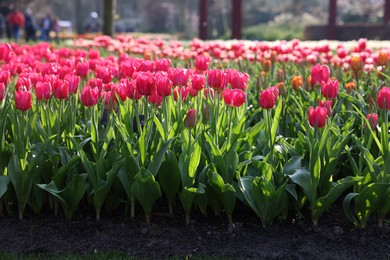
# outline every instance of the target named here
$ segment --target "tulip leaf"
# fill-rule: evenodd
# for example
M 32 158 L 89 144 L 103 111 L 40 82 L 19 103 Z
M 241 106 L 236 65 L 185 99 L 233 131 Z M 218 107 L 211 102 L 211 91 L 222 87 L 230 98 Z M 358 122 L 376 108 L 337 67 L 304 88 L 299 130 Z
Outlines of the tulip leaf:
M 340 180 L 331 188 L 326 196 L 319 198 L 316 200 L 315 205 L 312 206 L 312 217 L 315 221 L 316 220 L 339 198 L 346 189 L 350 188 L 353 184 L 362 179 L 362 177 L 358 177 L 354 178 L 351 176 L 349 176 L 345 178 L 341 180 Z
M 151 214 L 153 206 L 156 200 L 161 196 L 161 192 L 159 183 L 155 181 L 153 174 L 149 171 L 143 168 L 136 174 L 131 190 L 131 191 L 139 202 L 144 210 L 145 214 Z
M 201 147 L 198 142 L 194 142 L 193 150 L 189 159 L 188 172 L 189 177 L 192 179 L 196 178 L 195 177 L 195 174 L 199 165 L 200 161 L 201 153 Z
M 308 199 L 311 205 L 313 206 L 315 202 L 316 198 L 316 190 L 311 184 L 311 177 L 310 172 L 303 168 L 300 168 L 295 170 L 295 172 L 291 175 L 289 175 L 290 180 L 300 186 Z
M 166 139 L 166 138 L 164 129 L 160 121 L 157 117 L 158 116 L 154 115 L 153 120 L 154 123 L 163 141 L 164 140 Z
M 270 137 L 272 141 L 272 143 L 274 143 L 276 136 L 280 119 L 283 105 L 283 103 L 281 100 L 277 105 L 275 110 L 275 114 L 274 114 L 272 123 Z
M 22 171 L 18 158 L 15 153 L 10 159 L 8 166 L 8 175 L 13 186 L 16 194 L 18 206 L 19 213 L 19 217 L 22 218 L 24 210 L 31 192 L 32 186 L 32 176 L 27 173 L 29 172 Z
M 7 190 L 8 189 L 8 185 L 10 181 L 10 180 L 8 176 L 0 176 L 0 200 L 1 198 Z
M 192 212 L 191 211 L 192 205 L 197 194 L 204 194 L 205 192 L 204 187 L 205 189 L 205 185 L 201 183 L 199 183 L 198 187 L 189 187 L 191 188 L 186 187 L 185 186 L 179 195 L 179 197 L 185 212 L 188 213 Z
M 300 156 L 295 156 L 291 158 L 283 165 L 283 174 L 287 176 L 287 175 L 291 175 L 294 173 L 296 169 L 299 169 L 303 166 L 301 165 L 302 157 Z
M 175 155 L 172 151 L 168 150 L 165 156 L 165 161 L 162 163 L 157 175 L 159 183 L 162 189 L 166 195 L 169 202 L 173 203 L 181 183 L 181 178 L 180 171 L 177 160 Z
M 131 192 L 131 188 L 133 184 L 135 175 L 138 173 L 140 169 L 138 163 L 134 157 L 134 156 L 129 155 L 125 157 L 122 165 L 119 169 L 117 175 L 127 195 L 129 200 L 131 201 L 133 195 Z
M 236 194 L 235 190 L 231 184 L 227 183 L 225 183 L 221 176 L 219 174 L 209 170 L 207 175 L 208 177 L 208 181 L 209 185 L 213 188 L 217 195 L 222 205 L 228 214 L 231 215 L 233 212 L 235 206 L 236 198 Z
M 174 138 L 167 140 L 160 148 L 159 148 L 157 153 L 152 158 L 148 167 L 148 171 L 149 171 L 155 176 L 156 176 L 163 161 L 166 153 L 170 145 L 174 139 Z
M 351 206 L 351 201 L 360 194 L 358 193 L 350 193 L 344 198 L 343 203 L 343 210 L 348 220 L 349 220 L 356 225 L 359 225 L 359 221 L 356 216 L 352 213 Z
M 66 218 L 71 219 L 77 209 L 80 201 L 83 197 L 85 193 L 85 181 L 87 176 L 84 174 L 81 175 L 75 174 L 72 179 L 66 186 L 63 190 L 58 190 L 53 180 L 48 184 L 37 184 L 37 186 L 55 196 L 59 201 L 63 209 Z

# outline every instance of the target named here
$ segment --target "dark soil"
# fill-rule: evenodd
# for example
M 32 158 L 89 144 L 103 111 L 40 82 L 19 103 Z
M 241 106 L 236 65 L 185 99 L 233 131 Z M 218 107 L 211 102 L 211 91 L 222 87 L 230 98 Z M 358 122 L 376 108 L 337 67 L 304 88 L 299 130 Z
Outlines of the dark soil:
M 185 226 L 183 213 L 177 206 L 175 216 L 164 213 L 165 208 L 156 208 L 151 220 L 153 224 L 145 224 L 143 215 L 138 208 L 138 215 L 134 218 L 126 217 L 124 208 L 103 216 L 99 222 L 93 218 L 93 209 L 85 214 L 78 213 L 72 220 L 65 220 L 62 216 L 55 217 L 50 214 L 37 215 L 27 212 L 24 219 L 20 222 L 16 216 L 0 217 L 0 252 L 6 253 L 29 254 L 40 256 L 56 254 L 72 254 L 80 256 L 89 256 L 99 253 L 107 253 L 114 252 L 126 256 L 153 258 L 180 257 L 224 257 L 250 259 L 264 258 L 269 259 L 379 259 L 390 257 L 390 227 L 377 228 L 374 222 L 368 224 L 367 228 L 361 229 L 348 222 L 340 208 L 335 206 L 320 219 L 318 228 L 312 228 L 308 211 L 286 220 L 278 220 L 269 228 L 263 228 L 259 219 L 248 209 L 242 205 L 238 205 L 233 216 L 234 224 L 228 225 L 226 215 L 204 217 L 195 211 L 192 215 L 192 220 L 190 226 Z

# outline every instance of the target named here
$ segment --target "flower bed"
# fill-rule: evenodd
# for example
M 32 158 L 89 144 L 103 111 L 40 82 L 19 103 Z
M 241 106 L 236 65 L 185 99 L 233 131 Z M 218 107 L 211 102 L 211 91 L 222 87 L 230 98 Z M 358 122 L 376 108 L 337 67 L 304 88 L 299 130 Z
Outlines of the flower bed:
M 73 44 L 79 48 L 66 47 L 58 48 L 46 43 L 29 46 L 2 44 L 0 50 L 2 65 L 0 72 L 1 127 L 0 144 L 0 213 L 8 214 L 17 209 L 22 220 L 26 206 L 38 214 L 49 207 L 55 215 L 62 214 L 70 220 L 82 205 L 93 206 L 97 219 L 125 204 L 132 217 L 141 213 L 135 211 L 137 203 L 142 207 L 147 223 L 151 221 L 154 203 L 163 196 L 167 201 L 166 211 L 174 215 L 175 206 L 184 209 L 186 225 L 190 223 L 191 212 L 225 214 L 231 224 L 237 199 L 257 215 L 264 227 L 270 226 L 276 218 L 285 218 L 304 207 L 309 206 L 313 225 L 317 226 L 319 218 L 338 200 L 343 200 L 345 216 L 355 225 L 364 227 L 371 216 L 375 215 L 381 227 L 390 208 L 390 156 L 388 122 L 390 103 L 389 72 L 389 49 L 369 49 L 364 38 L 350 49 L 342 45 L 333 50 L 327 45 L 308 47 L 295 40 L 276 44 L 258 43 L 254 44 L 192 41 L 187 48 L 178 41 L 167 43 L 160 40 L 137 39 L 123 37 L 115 41 L 104 36 L 91 41 L 81 41 Z

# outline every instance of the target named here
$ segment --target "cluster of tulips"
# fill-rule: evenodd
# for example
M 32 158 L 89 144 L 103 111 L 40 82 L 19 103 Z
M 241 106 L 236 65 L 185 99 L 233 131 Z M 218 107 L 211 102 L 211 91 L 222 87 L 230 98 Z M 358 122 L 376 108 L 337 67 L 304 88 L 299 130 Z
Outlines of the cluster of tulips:
M 313 224 L 338 200 L 342 198 L 346 217 L 362 228 L 373 213 L 381 226 L 390 206 L 390 151 L 388 119 L 390 107 L 389 50 L 368 50 L 366 40 L 360 40 L 355 48 L 349 52 L 341 45 L 332 51 L 329 46 L 303 47 L 299 41 L 282 42 L 274 46 L 259 42 L 253 44 L 192 41 L 187 49 L 179 42 L 166 43 L 160 40 L 97 37 L 93 42 L 75 42 L 76 47 L 58 47 L 45 43 L 30 45 L 0 44 L 0 131 L 0 215 L 11 214 L 17 210 L 21 219 L 26 211 L 38 213 L 44 208 L 51 208 L 55 214 L 71 218 L 81 206 L 87 204 L 94 207 L 97 220 L 107 211 L 129 209 L 132 217 L 136 215 L 137 204 L 144 211 L 147 223 L 151 221 L 153 204 L 166 200 L 168 213 L 173 214 L 178 201 L 184 210 L 186 224 L 190 223 L 190 212 L 195 209 L 206 215 L 226 213 L 229 222 L 233 221 L 237 200 L 252 209 L 266 228 L 278 217 L 286 217 L 292 211 L 310 210 Z

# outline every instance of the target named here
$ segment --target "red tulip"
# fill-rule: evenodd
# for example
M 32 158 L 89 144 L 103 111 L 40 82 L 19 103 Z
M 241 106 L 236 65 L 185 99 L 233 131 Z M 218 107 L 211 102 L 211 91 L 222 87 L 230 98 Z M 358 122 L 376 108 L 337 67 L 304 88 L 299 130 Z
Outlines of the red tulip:
M 187 69 L 177 68 L 172 68 L 167 72 L 169 73 L 169 77 L 171 80 L 174 86 L 187 86 L 188 81 L 191 74 L 191 71 Z
M 166 73 L 169 69 L 171 64 L 171 60 L 166 58 L 161 58 L 163 59 L 156 59 L 155 62 L 156 71 L 166 71 Z
M 19 110 L 26 111 L 24 110 L 29 110 L 32 106 L 32 96 L 30 92 L 29 91 L 21 90 L 20 90 L 15 92 L 15 107 Z
M 29 78 L 25 77 L 18 77 L 15 85 L 15 90 L 17 91 L 21 89 L 28 90 L 30 90 L 32 85 L 31 80 Z
M 156 106 L 161 106 L 162 100 L 163 102 L 163 97 L 158 94 L 157 91 L 155 93 L 149 96 L 148 97 L 148 102 L 155 105 Z
M 375 113 L 370 113 L 372 114 L 368 114 L 366 117 L 370 124 L 372 130 L 375 130 L 377 128 L 378 120 L 378 115 Z
M 89 65 L 88 63 L 84 62 L 80 62 L 76 63 L 75 71 L 76 69 L 76 75 L 80 76 L 80 77 L 84 78 L 88 75 Z
M 206 79 L 204 75 L 200 74 L 192 74 L 190 78 L 190 83 L 192 88 L 197 90 L 199 91 L 203 89 L 206 83 Z
M 227 87 L 228 83 L 228 75 L 225 71 L 216 69 L 212 69 L 207 72 L 208 74 L 208 85 L 212 88 L 217 91 L 221 91 Z
M 43 81 L 38 81 L 35 86 L 35 90 L 36 98 L 39 100 L 45 99 L 46 100 L 50 99 L 52 92 L 52 90 L 50 82 L 46 81 L 42 82 Z
M 224 101 L 227 106 L 234 107 L 239 107 L 245 103 L 246 99 L 246 93 L 243 91 L 239 89 L 235 89 L 231 90 L 229 89 L 225 89 L 224 92 Z
M 323 107 L 327 109 L 327 115 L 329 118 L 332 114 L 332 102 L 331 100 L 327 100 L 323 102 L 320 100 L 318 100 L 318 105 L 319 107 Z
M 102 80 L 97 78 L 92 78 L 88 80 L 87 85 L 88 85 L 93 88 L 97 87 L 99 90 L 100 91 L 102 90 L 103 84 Z
M 52 86 L 52 90 L 54 94 L 54 97 L 58 99 L 67 99 L 69 96 L 69 83 L 66 81 L 58 79 Z
M 338 82 L 339 81 L 330 79 L 326 82 L 322 81 L 321 84 L 321 91 L 323 96 L 328 99 L 333 99 L 337 98 L 338 92 Z
M 115 101 L 117 101 L 117 96 L 124 102 L 127 98 L 127 92 L 128 88 L 126 84 L 121 82 L 118 82 L 113 84 L 111 89 L 112 93 L 114 96 Z
M 128 86 L 127 90 L 127 94 L 128 98 L 135 100 L 139 100 L 142 96 L 139 92 L 137 88 L 136 80 L 132 80 Z
M 112 93 L 111 91 L 102 91 L 101 93 L 101 97 L 103 98 L 106 109 L 110 111 L 112 110 L 116 110 L 117 101 L 113 98 Z
M 160 75 L 162 76 L 156 76 L 156 86 L 158 95 L 164 97 L 171 95 L 172 91 L 172 82 L 168 77 Z
M 11 75 L 9 71 L 8 70 L 0 69 L 0 83 L 4 83 L 6 85 L 9 83 L 10 79 L 10 75 Z
M 174 100 L 176 101 L 178 100 L 179 96 L 181 96 L 181 100 L 184 101 L 185 101 L 189 93 L 189 88 L 183 87 L 178 87 L 178 86 L 174 88 L 173 92 L 174 96 Z
M 1 102 L 4 98 L 5 94 L 5 90 L 6 88 L 4 83 L 2 82 L 0 82 L 0 100 Z
M 99 89 L 97 88 L 91 88 L 91 86 L 87 85 L 82 90 L 80 98 L 83 105 L 88 107 L 96 105 L 98 103 L 99 93 Z
M 196 124 L 196 110 L 194 109 L 189 109 L 186 116 L 185 121 L 185 126 L 190 129 L 194 128 Z
M 80 77 L 76 75 L 70 74 L 66 74 L 64 78 L 64 80 L 68 81 L 69 83 L 69 92 L 73 94 L 76 94 L 80 80 Z
M 247 84 L 249 79 L 249 75 L 246 73 L 242 73 L 236 70 L 230 69 L 232 70 L 228 70 L 229 80 L 229 82 L 232 88 L 235 89 L 240 89 L 244 91 L 247 87 Z
M 323 65 L 317 64 L 316 65 L 312 67 L 310 72 L 312 85 L 321 84 L 322 81 L 327 82 L 329 78 L 330 72 L 329 68 L 327 65 Z
M 120 63 L 120 67 L 119 68 L 121 76 L 124 77 L 132 78 L 134 72 L 138 66 L 138 63 L 137 66 L 135 62 L 133 59 L 129 59 Z
M 377 103 L 380 109 L 390 110 L 390 88 L 388 87 L 383 87 L 378 91 Z
M 208 69 L 210 62 L 210 57 L 202 55 L 198 55 L 195 59 L 195 69 L 200 72 L 208 70 Z
M 140 72 L 137 77 L 136 81 L 137 87 L 137 89 L 141 95 L 148 96 L 152 95 L 155 91 L 156 90 L 155 79 L 152 73 L 150 72 Z
M 271 87 L 267 89 L 262 91 L 260 97 L 260 106 L 264 109 L 272 109 L 274 106 L 277 100 L 279 93 L 278 89 L 275 87 Z
M 321 128 L 325 126 L 327 115 L 327 109 L 323 107 L 318 106 L 315 108 L 314 109 L 311 105 L 308 112 L 308 118 L 309 122 L 312 127 L 316 127 Z
M 108 67 L 106 67 L 100 66 L 96 68 L 94 72 L 95 72 L 95 77 L 101 79 L 103 83 L 108 83 L 112 81 L 114 76 L 110 68 Z

